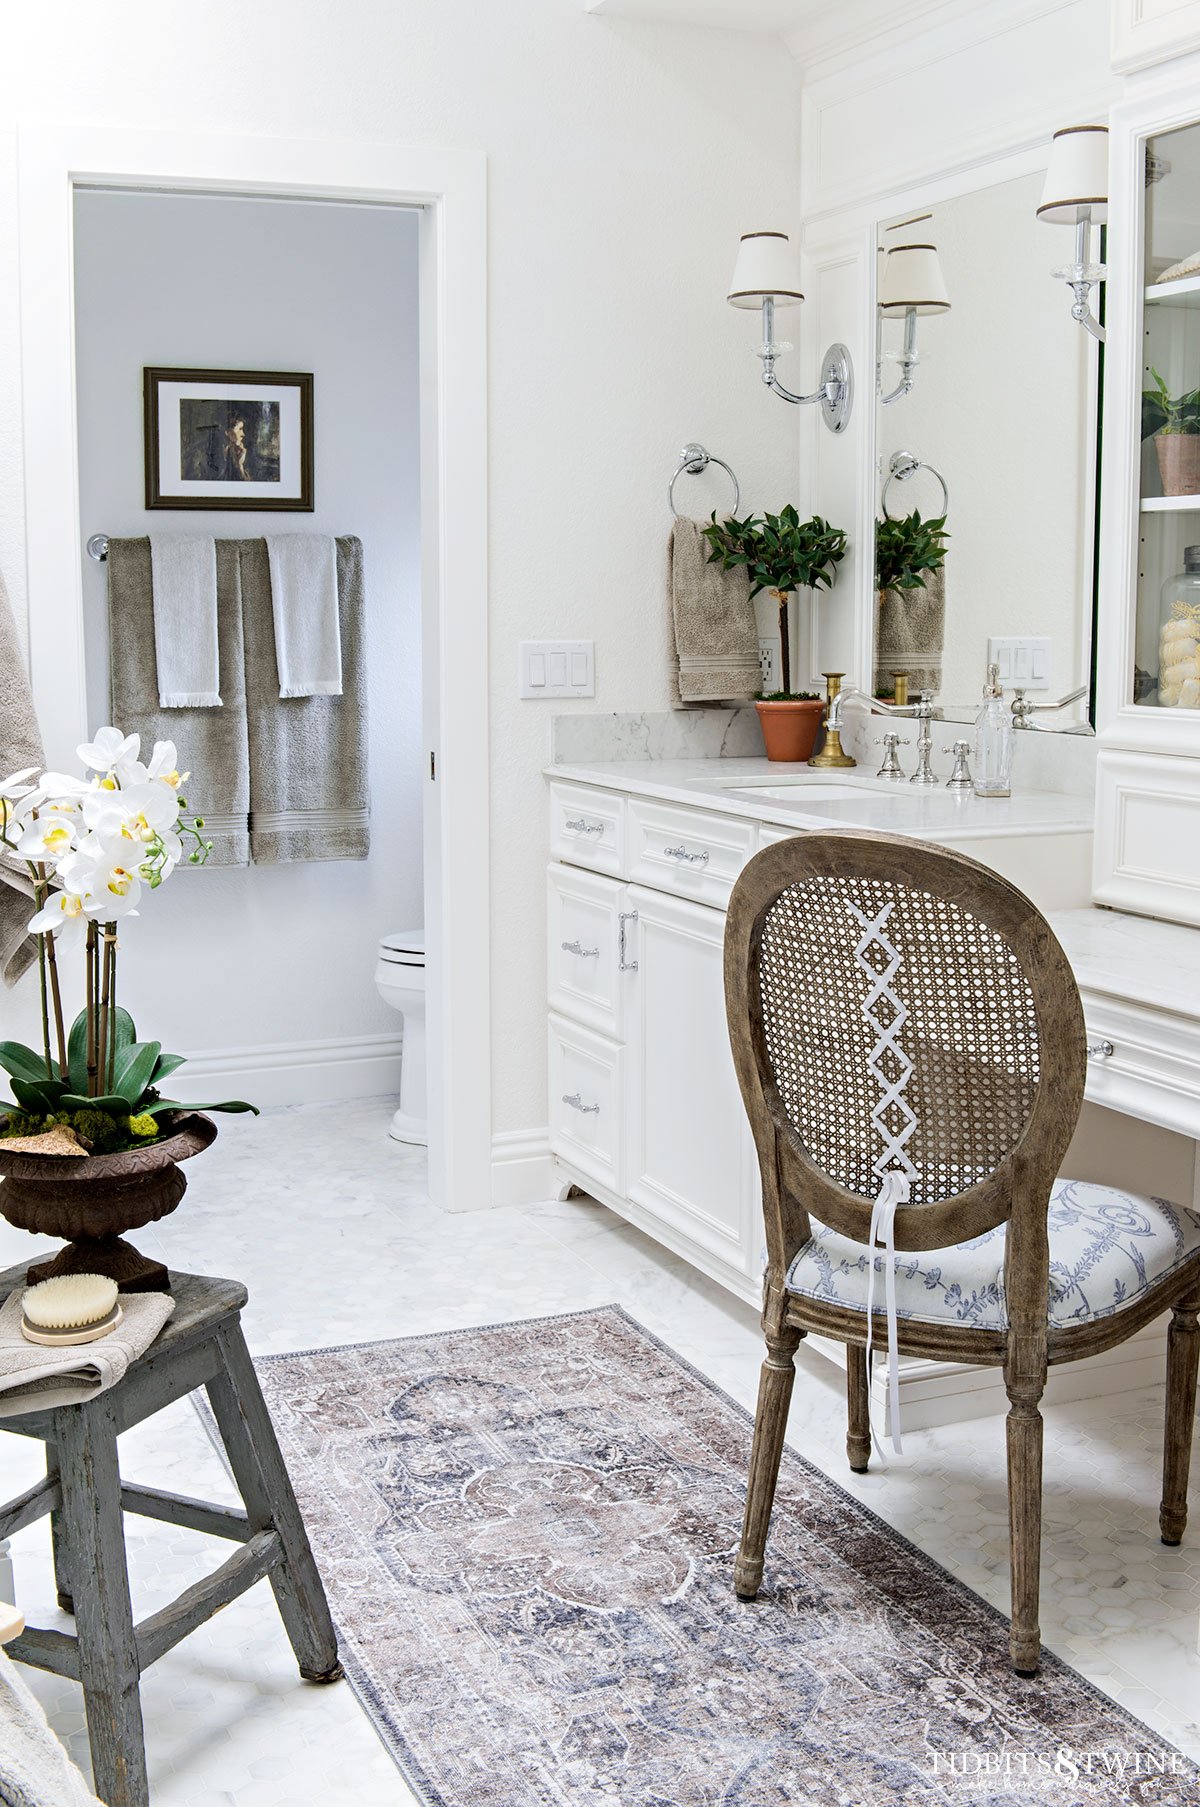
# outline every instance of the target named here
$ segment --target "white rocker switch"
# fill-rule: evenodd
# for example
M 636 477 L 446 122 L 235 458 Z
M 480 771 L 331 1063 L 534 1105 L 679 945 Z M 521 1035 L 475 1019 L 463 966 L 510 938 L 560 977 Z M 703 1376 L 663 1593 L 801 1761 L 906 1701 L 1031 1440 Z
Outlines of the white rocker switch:
M 518 677 L 520 698 L 594 697 L 595 693 L 594 668 L 594 643 L 590 641 L 542 641 L 519 643 Z

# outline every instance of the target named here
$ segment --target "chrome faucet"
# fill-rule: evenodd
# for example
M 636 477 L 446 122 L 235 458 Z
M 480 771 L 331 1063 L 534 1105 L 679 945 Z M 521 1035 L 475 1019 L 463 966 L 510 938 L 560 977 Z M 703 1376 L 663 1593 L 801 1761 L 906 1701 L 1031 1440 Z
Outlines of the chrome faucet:
M 1085 697 L 1088 691 L 1088 685 L 1083 685 L 1054 702 L 1036 704 L 1029 701 L 1023 688 L 1016 688 L 1011 705 L 1014 729 L 1026 729 L 1030 727 L 1028 718 L 1035 713 L 1056 711 Z M 1090 725 L 1085 723 L 1070 731 L 1090 732 Z
M 942 709 L 935 705 L 933 691 L 922 690 L 916 703 L 890 704 L 863 691 L 854 685 L 841 688 L 829 704 L 827 726 L 831 729 L 841 729 L 845 702 L 850 698 L 857 698 L 871 712 L 915 719 L 919 725 L 917 743 L 918 765 L 908 782 L 916 785 L 933 786 L 938 782 L 931 768 L 932 735 L 931 723 L 942 716 Z

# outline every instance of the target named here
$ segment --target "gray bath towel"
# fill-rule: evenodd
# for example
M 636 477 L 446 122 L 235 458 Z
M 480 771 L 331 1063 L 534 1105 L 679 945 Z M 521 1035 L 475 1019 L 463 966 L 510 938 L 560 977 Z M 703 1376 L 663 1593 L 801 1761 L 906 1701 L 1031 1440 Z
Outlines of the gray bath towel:
M 892 671 L 908 671 L 910 694 L 913 698 L 923 688 L 939 693 L 942 686 L 945 602 L 945 568 L 926 574 L 923 589 L 884 592 L 879 611 L 875 659 L 875 689 L 890 692 L 893 687 Z
M 211 536 L 185 535 L 150 535 L 156 658 L 160 708 L 221 707 L 219 668 L 218 613 L 215 541 Z
M 265 539 L 248 539 L 241 543 L 242 587 L 249 725 L 252 858 L 257 863 L 366 858 L 369 851 L 369 803 L 367 755 L 365 612 L 362 545 L 356 537 L 337 539 L 337 570 L 343 695 L 280 698 L 276 666 L 270 567 Z
M 163 710 L 159 704 L 150 543 L 148 538 L 109 540 L 108 585 L 112 718 L 126 733 L 140 733 L 146 755 L 158 739 L 175 741 L 182 767 L 192 773 L 185 788 L 189 810 L 204 816 L 204 837 L 213 841 L 208 866 L 243 866 L 249 862 L 249 768 L 238 541 L 218 540 L 216 551 L 221 708 L 203 707 Z
M 82 1402 L 117 1384 L 156 1338 L 176 1307 L 174 1298 L 164 1292 L 128 1293 L 121 1296 L 122 1321 L 103 1338 L 81 1345 L 46 1346 L 27 1341 L 21 1333 L 23 1287 L 11 1292 L 0 1311 L 0 1419 Z
M 697 521 L 680 517 L 673 524 L 668 553 L 669 588 L 675 656 L 672 662 L 673 696 L 677 704 L 747 699 L 762 689 L 756 618 L 745 569 L 724 571 L 719 563 L 709 562 L 709 548 Z
M 17 639 L 16 627 L 3 580 L 0 576 L 0 780 L 29 767 L 44 767 L 44 752 L 25 663 Z M 34 912 L 32 879 L 24 865 L 10 856 L 0 854 L 0 974 L 11 987 L 37 958 L 37 941 L 27 933 L 27 925 Z

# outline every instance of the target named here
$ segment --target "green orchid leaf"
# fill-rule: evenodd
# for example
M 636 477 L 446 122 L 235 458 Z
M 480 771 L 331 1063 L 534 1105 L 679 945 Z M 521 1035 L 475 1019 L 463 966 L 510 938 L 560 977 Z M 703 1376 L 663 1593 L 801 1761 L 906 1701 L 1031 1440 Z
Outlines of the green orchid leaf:
M 50 1114 L 58 1108 L 58 1094 L 51 1093 L 46 1081 L 41 1086 L 12 1075 L 11 1087 L 15 1100 L 22 1110 L 32 1115 L 43 1115 Z
M 71 1084 L 77 1094 L 86 1093 L 88 1081 L 87 1062 L 87 1012 L 79 1013 L 71 1027 L 68 1043 L 68 1071 Z M 113 1037 L 117 1054 L 136 1040 L 136 1030 L 129 1012 L 118 1006 L 112 1013 Z
M 168 1076 L 186 1063 L 187 1057 L 178 1054 L 164 1053 L 161 1054 L 151 1077 L 151 1084 L 156 1085 L 164 1078 Z
M 112 1082 L 113 1091 L 125 1099 L 131 1113 L 135 1111 L 138 1103 L 150 1083 L 162 1051 L 160 1041 L 135 1042 L 118 1051 L 114 1062 Z
M 259 1107 L 244 1101 L 234 1100 L 218 1102 L 195 1103 L 188 1101 L 180 1101 L 161 1099 L 146 1107 L 146 1113 L 156 1116 L 164 1113 L 182 1110 L 193 1111 L 260 1114 Z
M 127 1100 L 119 1094 L 112 1094 L 96 1097 L 91 1097 L 83 1094 L 67 1093 L 60 1098 L 56 1108 L 72 1112 L 83 1110 L 99 1111 L 111 1116 L 123 1119 L 131 1114 Z
M 17 1042 L 5 1041 L 0 1044 L 0 1066 L 12 1076 L 33 1083 L 59 1078 L 56 1065 L 52 1062 L 49 1071 L 43 1054 Z

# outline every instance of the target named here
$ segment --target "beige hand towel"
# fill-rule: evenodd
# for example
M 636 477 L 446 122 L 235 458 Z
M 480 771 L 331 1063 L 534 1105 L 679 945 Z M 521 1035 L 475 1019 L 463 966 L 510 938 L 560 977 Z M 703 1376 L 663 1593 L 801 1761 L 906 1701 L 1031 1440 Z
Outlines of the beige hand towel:
M 903 591 L 887 590 L 879 607 L 875 657 L 875 688 L 890 693 L 893 687 L 892 671 L 908 671 L 910 697 L 925 689 L 939 694 L 942 685 L 945 603 L 945 566 L 925 575 L 923 588 Z
M 50 1727 L 42 1707 L 22 1677 L 19 1664 L 0 1653 L 0 1802 L 5 1807 L 103 1807 Z
M 206 863 L 211 867 L 245 866 L 249 860 L 249 770 L 238 541 L 215 541 L 216 557 L 221 708 L 172 709 L 169 713 L 160 708 L 155 648 L 150 540 L 140 538 L 109 540 L 108 577 L 112 718 L 126 733 L 139 733 L 147 756 L 157 740 L 175 740 L 184 769 L 191 771 L 185 792 L 190 810 L 205 818 L 204 836 L 215 843 Z
M 698 521 L 679 517 L 674 523 L 669 544 L 668 567 L 675 656 L 671 666 L 675 697 L 679 703 L 744 700 L 761 690 L 757 624 L 746 571 L 741 568 L 726 572 L 719 563 L 709 562 L 709 547 Z
M 169 709 L 221 706 L 219 665 L 216 543 L 211 536 L 183 535 L 150 535 L 156 668 L 160 708 Z
M 240 543 L 249 731 L 252 859 L 258 863 L 367 858 L 369 850 L 369 813 L 365 625 L 362 544 L 356 537 L 336 541 L 343 695 L 280 698 L 276 676 L 271 578 L 266 540 L 251 538 Z
M 29 681 L 3 579 L 0 575 L 0 780 L 31 766 L 44 767 L 44 753 Z M 11 987 L 37 958 L 37 941 L 28 935 L 27 925 L 35 910 L 32 881 L 25 865 L 10 855 L 0 852 L 0 976 Z
M 290 533 L 266 538 L 270 570 L 276 665 L 281 699 L 342 695 L 342 669 L 339 618 L 337 553 L 334 539 L 328 535 Z
M 152 1292 L 121 1295 L 122 1321 L 104 1339 L 71 1347 L 48 1347 L 26 1341 L 20 1330 L 23 1288 L 17 1287 L 0 1309 L 0 1419 L 85 1401 L 116 1384 L 156 1338 L 175 1308 L 171 1294 Z

